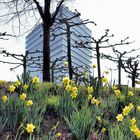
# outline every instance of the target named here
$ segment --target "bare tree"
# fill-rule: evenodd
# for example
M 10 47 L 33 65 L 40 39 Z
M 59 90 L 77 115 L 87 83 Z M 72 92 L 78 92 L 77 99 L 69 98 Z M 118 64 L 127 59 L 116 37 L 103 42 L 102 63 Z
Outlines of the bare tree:
M 72 30 L 74 27 L 77 28 L 82 25 L 88 24 L 91 23 L 95 25 L 96 25 L 93 21 L 89 21 L 89 19 L 85 20 L 80 20 L 80 18 L 79 18 L 81 14 L 76 10 L 75 11 L 74 15 L 68 18 L 66 17 L 61 19 L 57 18 L 56 21 L 57 24 L 55 28 L 52 29 L 52 32 L 53 40 L 57 37 L 61 35 L 66 35 L 67 45 L 67 54 L 68 62 L 69 74 L 69 78 L 72 79 L 73 79 L 73 74 L 75 73 L 73 67 L 72 63 L 71 48 L 74 47 L 74 44 L 71 43 L 72 38 L 73 39 L 71 35 L 75 35 L 78 39 L 79 35 L 80 34 L 77 34 Z M 53 32 L 56 30 L 61 28 L 62 32 L 57 34 Z M 77 18 L 81 21 L 78 22 L 74 21 L 75 18 Z M 76 46 L 76 42 L 75 40 L 75 44 Z M 88 40 L 87 38 L 84 39 Z M 62 26 L 65 25 L 65 27 Z
M 37 50 L 33 52 L 26 51 L 25 54 L 26 55 L 20 54 L 16 54 L 7 52 L 6 50 L 2 50 L 0 53 L 1 55 L 2 53 L 4 57 L 11 57 L 15 59 L 17 61 L 13 62 L 9 61 L 5 61 L 1 60 L 0 62 L 3 63 L 14 65 L 16 66 L 13 67 L 9 69 L 12 70 L 13 70 L 21 66 L 23 67 L 23 73 L 24 77 L 27 71 L 27 67 L 37 69 L 37 70 L 41 68 L 37 65 L 41 60 L 42 62 L 41 58 L 42 60 L 42 56 L 35 56 L 33 57 L 29 55 L 33 54 L 42 53 L 42 51 Z
M 51 63 L 51 79 L 52 81 L 50 82 L 54 82 L 54 74 L 55 70 L 59 70 L 60 73 L 60 71 L 63 72 L 60 70 L 65 70 L 65 67 L 61 66 L 63 67 L 58 67 L 60 66 L 56 63 L 61 62 L 62 62 L 62 60 L 66 58 L 66 56 L 62 56 L 62 57 L 57 58 L 53 61 Z
M 114 47 L 112 48 L 115 55 L 116 56 L 107 55 L 102 53 L 101 56 L 101 58 L 104 58 L 109 60 L 118 64 L 117 66 L 118 68 L 118 85 L 121 85 L 121 68 L 123 68 L 124 64 L 127 60 L 128 57 L 124 55 L 129 54 L 132 52 L 139 50 L 140 49 L 133 49 L 129 51 L 125 51 L 121 52 L 118 50 L 117 51 Z
M 136 80 L 140 80 L 140 75 L 139 71 L 140 71 L 139 65 L 139 61 L 137 60 L 133 60 L 137 58 L 138 57 L 132 58 L 130 57 L 123 66 L 123 67 L 125 71 L 126 72 L 130 75 L 127 76 L 132 80 L 132 87 L 135 87 Z
M 9 38 L 7 37 L 15 37 L 15 35 L 9 34 L 6 32 L 0 32 L 0 39 L 4 40 L 8 40 Z
M 0 4 L 4 6 L 6 13 L 5 14 L 0 16 L 1 17 L 4 19 L 6 16 L 6 22 L 9 22 L 14 20 L 18 21 L 19 27 L 22 25 L 25 26 L 26 21 L 27 23 L 27 19 L 29 16 L 33 16 L 29 19 L 33 18 L 37 18 L 35 17 L 36 13 L 38 13 L 40 17 L 39 18 L 37 17 L 38 21 L 41 17 L 42 21 L 43 33 L 43 81 L 50 81 L 50 29 L 53 24 L 54 24 L 55 20 L 56 17 L 62 4 L 63 4 L 65 0 L 61 0 L 57 1 L 57 5 L 55 10 L 53 12 L 51 9 L 51 5 L 53 1 L 54 0 L 44 0 L 40 1 L 36 0 L 9 0 L 1 0 Z
M 80 37 L 84 37 L 92 39 L 90 40 L 92 41 L 86 42 L 83 44 L 83 42 L 79 42 L 76 47 L 78 48 L 82 47 L 80 48 L 86 48 L 92 50 L 96 52 L 96 55 L 95 53 L 97 60 L 97 64 L 98 76 L 98 80 L 100 83 L 101 75 L 101 66 L 100 62 L 101 56 L 100 49 L 106 49 L 121 45 L 127 45 L 133 42 L 126 41 L 129 39 L 128 37 L 123 40 L 120 41 L 120 42 L 112 44 L 108 43 L 110 42 L 110 38 L 114 37 L 113 33 L 112 35 L 109 35 L 109 29 L 106 29 L 105 32 L 106 33 L 99 38 L 100 39 L 95 39 L 94 37 L 86 36 L 78 36 Z M 88 44 L 90 43 L 94 43 L 95 45 L 95 47 L 86 47 L 84 44 Z

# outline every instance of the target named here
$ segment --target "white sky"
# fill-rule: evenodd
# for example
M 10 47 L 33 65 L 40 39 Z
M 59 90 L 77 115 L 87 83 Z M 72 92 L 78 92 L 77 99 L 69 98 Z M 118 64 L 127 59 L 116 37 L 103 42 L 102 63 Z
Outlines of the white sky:
M 135 40 L 135 43 L 134 43 L 130 45 L 131 46 L 131 49 L 129 49 L 128 47 L 123 46 L 124 50 L 127 50 L 128 48 L 129 50 L 140 47 L 140 40 L 139 37 L 140 37 L 140 27 L 139 13 L 140 13 L 140 8 L 139 7 L 140 6 L 140 0 L 75 0 L 76 1 L 75 3 L 73 2 L 71 4 L 68 5 L 72 7 L 68 9 L 75 9 L 76 8 L 78 11 L 81 12 L 82 19 L 87 19 L 87 18 L 97 23 L 97 26 L 90 26 L 94 36 L 98 38 L 98 36 L 101 36 L 104 32 L 105 29 L 110 29 L 110 34 L 112 34 L 113 33 L 115 36 L 116 41 L 118 41 L 125 38 L 125 37 L 129 36 L 131 41 Z M 25 44 L 24 44 L 24 39 L 15 40 L 15 41 L 10 40 L 8 41 L 3 42 L 0 40 L 0 46 L 7 46 L 6 48 L 10 49 L 12 52 L 23 52 Z M 15 80 L 15 75 L 16 72 L 9 72 L 9 66 L 7 66 L 6 64 L 0 64 L 1 69 L 0 69 L 0 79 L 5 79 L 5 80 Z M 18 70 L 18 72 L 21 70 Z M 96 63 L 96 61 L 94 63 Z M 107 64 L 108 67 L 109 67 Z

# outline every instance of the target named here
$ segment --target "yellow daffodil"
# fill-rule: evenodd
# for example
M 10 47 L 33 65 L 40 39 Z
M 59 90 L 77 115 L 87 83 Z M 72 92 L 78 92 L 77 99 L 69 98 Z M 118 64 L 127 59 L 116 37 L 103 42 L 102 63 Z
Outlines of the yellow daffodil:
M 72 92 L 78 92 L 78 88 L 75 86 L 73 87 L 72 88 Z
M 108 81 L 109 80 L 105 77 L 104 77 L 101 79 L 102 83 L 107 83 Z
M 68 67 L 68 62 L 66 62 L 68 61 L 64 62 L 64 67 Z
M 114 90 L 115 95 L 118 96 L 121 94 L 120 90 Z
M 93 64 L 93 68 L 96 68 L 97 67 L 96 64 Z
M 76 98 L 77 97 L 77 93 L 76 92 L 72 92 L 71 95 L 72 98 Z
M 106 127 L 102 128 L 101 132 L 104 133 L 105 133 L 107 129 L 105 128 Z
M 88 100 L 92 99 L 92 95 L 90 94 L 88 94 Z
M 24 93 L 23 92 L 20 96 L 21 101 L 22 100 L 25 100 L 26 98 L 26 94 Z
M 134 133 L 138 140 L 140 137 L 140 131 L 137 127 L 136 125 L 132 125 L 130 128 L 133 133 Z
M 100 123 L 101 121 L 101 116 L 96 116 L 97 119 Z
M 119 121 L 123 121 L 124 116 L 122 115 L 124 114 L 118 114 L 116 118 L 118 122 Z
M 0 80 L 0 85 L 3 85 L 7 83 L 3 80 Z
M 91 100 L 91 104 L 95 104 L 96 100 L 94 96 Z
M 95 98 L 94 96 L 91 100 L 91 104 L 96 104 L 97 106 L 102 102 L 98 99 L 95 99 Z
M 125 107 L 123 110 L 123 115 L 126 116 L 127 116 L 130 111 L 130 107 L 126 106 Z
M 14 85 L 10 85 L 9 87 L 9 91 L 12 92 L 16 91 L 15 90 L 15 86 Z
M 116 90 L 117 88 L 117 86 L 115 85 L 111 87 L 113 88 L 111 89 Z
M 26 90 L 27 90 L 29 86 L 25 83 L 23 86 L 23 89 Z
M 130 109 L 131 110 L 132 110 L 134 106 L 131 102 L 128 106 Z
M 137 109 L 140 113 L 140 106 L 138 104 Z
M 71 85 L 68 84 L 65 89 L 66 91 L 70 92 L 72 89 Z
M 96 99 L 95 102 L 95 103 L 97 106 L 102 102 L 98 99 Z
M 2 96 L 2 100 L 5 104 L 6 103 L 8 99 L 9 98 L 5 95 Z
M 131 91 L 129 91 L 128 94 L 128 96 L 134 96 L 134 93 Z
M 132 132 L 136 132 L 134 131 L 138 129 L 136 123 L 135 125 L 131 125 L 130 129 Z
M 64 77 L 62 83 L 63 81 L 64 86 L 65 85 L 69 84 L 69 80 L 70 81 L 68 77 Z
M 58 138 L 61 137 L 62 134 L 59 132 L 54 135 Z
M 91 94 L 93 91 L 93 87 L 89 86 L 88 85 L 87 91 L 88 89 L 88 94 Z
M 14 85 L 16 86 L 14 87 L 17 87 L 21 85 L 21 82 L 18 80 L 17 80 Z
M 35 128 L 35 124 L 34 126 L 31 122 L 30 124 L 27 124 L 26 129 L 27 132 L 29 133 L 33 133 Z
M 136 120 L 137 119 L 133 118 L 131 120 L 131 125 L 135 125 L 136 124 Z
M 39 83 L 40 79 L 39 81 L 39 78 L 36 76 L 32 78 L 32 83 Z
M 33 105 L 33 101 L 32 100 L 28 100 L 26 103 L 27 106 L 29 106 Z

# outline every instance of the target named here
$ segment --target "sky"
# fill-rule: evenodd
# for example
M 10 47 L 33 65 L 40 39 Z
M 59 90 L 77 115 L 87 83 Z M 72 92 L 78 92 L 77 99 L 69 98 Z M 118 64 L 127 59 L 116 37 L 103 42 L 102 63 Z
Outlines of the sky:
M 139 9 L 140 1 L 138 0 L 72 0 L 71 4 L 70 2 L 68 3 L 69 9 L 73 9 L 71 10 L 77 9 L 81 14 L 81 18 L 84 19 L 89 19 L 97 23 L 97 26 L 89 25 L 89 27 L 92 31 L 93 36 L 96 38 L 100 37 L 104 32 L 105 29 L 110 29 L 110 34 L 115 34 L 114 41 L 115 42 L 119 41 L 124 38 L 128 36 L 130 37 L 130 41 L 136 40 L 134 41 L 136 42 L 128 46 L 122 46 L 117 49 L 126 50 L 130 50 L 134 48 L 139 48 L 140 46 L 140 38 L 139 40 L 140 34 L 140 22 L 139 18 L 140 8 Z M 10 38 L 9 41 L 1 41 L 0 39 L 0 46 L 4 47 L 10 51 L 16 53 L 22 53 L 24 52 L 25 42 L 25 38 L 23 37 L 14 40 Z M 9 71 L 9 66 L 6 64 L 0 64 L 1 69 L 0 70 L 0 79 L 5 80 L 15 80 L 17 74 L 20 74 L 21 68 L 14 72 Z M 109 62 L 105 62 L 107 68 L 116 66 Z M 93 60 L 93 63 L 96 63 L 96 60 Z M 105 65 L 101 67 L 105 69 Z M 124 83 L 128 82 L 124 79 Z

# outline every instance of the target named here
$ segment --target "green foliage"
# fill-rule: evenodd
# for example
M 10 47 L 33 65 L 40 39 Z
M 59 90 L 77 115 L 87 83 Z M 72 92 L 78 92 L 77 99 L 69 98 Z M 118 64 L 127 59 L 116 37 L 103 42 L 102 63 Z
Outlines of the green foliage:
M 73 140 L 86 140 L 88 137 L 90 133 L 93 129 L 95 125 L 96 119 L 96 118 L 89 107 L 87 105 L 83 107 L 82 108 L 82 109 L 78 111 L 78 109 L 75 113 L 74 111 L 71 116 L 69 117 L 71 118 L 65 117 L 66 124 L 68 125 L 68 126 L 71 132 L 72 132 Z
M 6 127 L 10 130 L 16 131 L 17 127 L 22 121 L 25 117 L 26 116 L 24 107 L 23 102 L 22 102 L 18 99 L 18 95 L 16 94 L 15 94 L 10 97 L 9 98 L 8 102 L 5 104 L 1 103 L 3 104 L 1 110 L 1 116 L 6 117 L 7 119 L 6 123 Z
M 132 134 L 128 133 L 131 131 L 128 129 L 126 131 L 126 125 L 118 124 L 114 124 L 110 126 L 109 129 L 109 140 L 133 140 Z
M 57 113 L 57 111 L 59 104 L 60 96 L 56 95 L 58 96 L 50 95 L 47 97 L 46 108 L 47 114 L 53 115 Z
M 98 87 L 96 79 L 92 82 L 86 81 L 86 86 L 83 85 L 75 86 L 75 83 L 68 83 L 71 87 L 76 87 L 76 97 L 72 96 L 72 90 L 74 89 L 67 90 L 63 83 L 61 86 L 50 83 L 34 83 L 29 75 L 24 75 L 24 79 L 18 78 L 21 83 L 16 89 L 15 92 L 9 93 L 9 85 L 14 83 L 3 84 L 5 90 L 1 90 L 1 97 L 5 94 L 8 98 L 5 103 L 1 98 L 0 103 L 0 134 L 4 131 L 12 131 L 12 132 L 17 140 L 23 139 L 32 140 L 54 140 L 58 139 L 56 136 L 57 131 L 50 128 L 47 126 L 51 126 L 49 123 L 51 116 L 55 121 L 60 119 L 65 126 L 67 131 L 68 127 L 70 132 L 71 130 L 73 140 L 87 140 L 90 134 L 96 133 L 98 137 L 102 140 L 107 140 L 105 139 L 114 140 L 131 140 L 136 139 L 135 134 L 130 130 L 131 124 L 131 120 L 134 116 L 137 120 L 136 124 L 139 131 L 140 127 L 140 107 L 138 111 L 137 107 L 140 106 L 139 94 L 140 90 L 128 88 L 127 86 L 117 87 L 120 91 L 120 95 L 116 95 L 113 88 L 110 85 L 104 84 Z M 117 121 L 116 116 L 121 113 L 124 115 L 123 112 L 124 107 L 129 105 L 131 102 L 134 106 L 134 107 L 127 116 L 123 116 L 124 118 L 121 123 Z M 29 122 L 35 125 L 34 133 L 29 134 L 26 130 L 26 126 Z M 89 95 L 87 86 L 92 86 L 93 90 L 90 94 L 92 95 L 90 100 L 88 97 L 91 97 L 87 95 Z M 25 100 L 21 100 L 20 96 L 23 92 L 26 93 L 27 97 Z M 99 100 L 102 103 L 94 104 L 91 100 L 95 98 Z M 26 104 L 28 100 L 33 100 L 33 105 L 29 106 Z M 134 92 L 134 96 L 127 95 L 129 90 Z M 23 87 L 25 83 L 29 86 L 25 90 Z M 105 127 L 106 132 L 101 131 Z
M 75 111 L 77 108 L 77 102 L 75 101 L 76 100 L 71 98 L 69 93 L 65 91 L 62 91 L 61 96 L 58 107 L 58 113 L 62 119 L 64 116 L 65 116 L 69 118 L 73 111 Z

